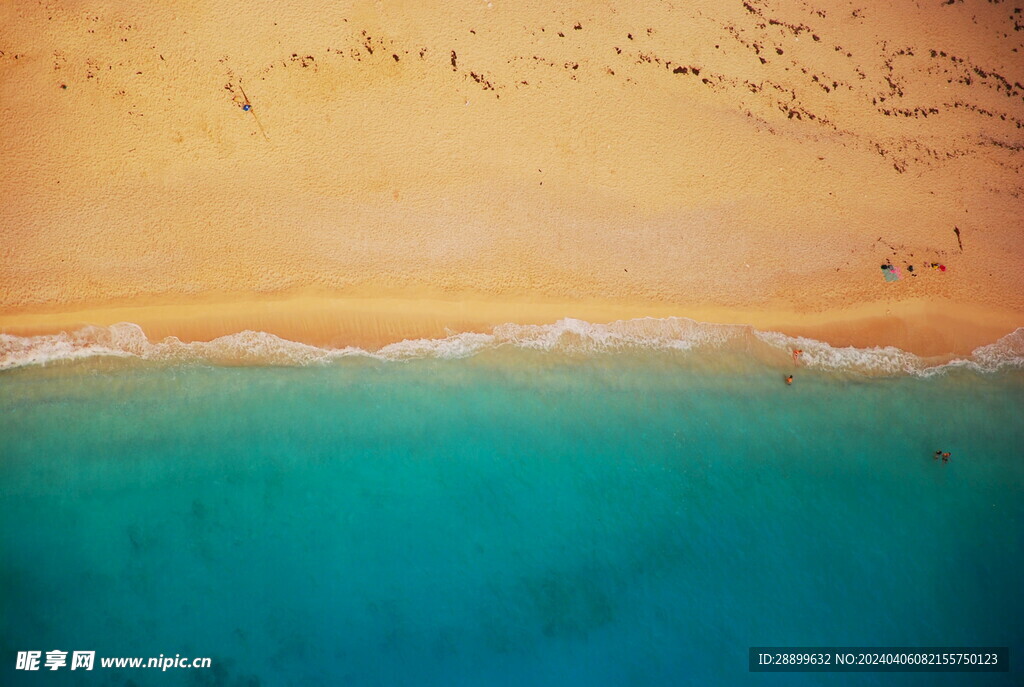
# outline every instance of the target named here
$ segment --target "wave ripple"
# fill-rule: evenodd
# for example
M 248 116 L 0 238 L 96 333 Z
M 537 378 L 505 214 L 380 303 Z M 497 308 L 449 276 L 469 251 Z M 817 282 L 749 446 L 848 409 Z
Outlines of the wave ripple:
M 801 364 L 806 367 L 886 375 L 914 374 L 926 376 L 957 367 L 986 372 L 1024 367 L 1024 328 L 1020 328 L 992 344 L 978 348 L 967 358 L 924 358 L 893 347 L 860 348 L 831 346 L 827 343 L 746 326 L 702 323 L 686 318 L 645 318 L 598 324 L 568 318 L 549 325 L 502 324 L 489 333 L 456 333 L 444 338 L 404 340 L 373 351 L 356 347 L 324 348 L 287 340 L 269 333 L 249 330 L 203 342 L 184 342 L 173 336 L 151 343 L 140 326 L 130 323 L 84 327 L 72 332 L 30 337 L 0 334 L 0 370 L 92 357 L 126 357 L 146 360 L 295 366 L 326 363 L 343 358 L 357 356 L 389 361 L 429 358 L 452 359 L 469 357 L 488 349 L 503 347 L 588 355 L 626 351 L 657 350 L 693 351 L 731 349 L 774 358 L 802 349 Z

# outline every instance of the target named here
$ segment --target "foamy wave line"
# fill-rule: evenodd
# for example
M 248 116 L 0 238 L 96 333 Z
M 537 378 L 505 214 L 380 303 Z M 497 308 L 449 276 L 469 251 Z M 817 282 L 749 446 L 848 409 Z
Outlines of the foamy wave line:
M 245 331 L 204 342 L 183 342 L 174 336 L 152 343 L 137 324 L 122 323 L 104 327 L 90 326 L 68 333 L 30 337 L 0 334 L 0 370 L 51 363 L 55 361 L 107 356 L 159 361 L 188 361 L 276 365 L 311 365 L 355 356 L 391 361 L 431 358 L 449 359 L 466 358 L 484 350 L 502 347 L 581 354 L 592 354 L 636 350 L 665 350 L 692 351 L 730 348 L 781 360 L 794 349 L 802 349 L 801 365 L 813 368 L 888 375 L 899 374 L 929 375 L 959 367 L 988 372 L 1010 367 L 1024 368 L 1024 327 L 991 344 L 977 349 L 967 358 L 923 358 L 893 347 L 861 349 L 850 347 L 840 348 L 815 340 L 754 329 L 750 326 L 710 324 L 679 317 L 661 319 L 645 318 L 597 324 L 569 318 L 550 325 L 501 324 L 490 333 L 457 333 L 441 339 L 406 340 L 371 351 L 356 347 L 324 348 L 287 340 L 266 332 Z

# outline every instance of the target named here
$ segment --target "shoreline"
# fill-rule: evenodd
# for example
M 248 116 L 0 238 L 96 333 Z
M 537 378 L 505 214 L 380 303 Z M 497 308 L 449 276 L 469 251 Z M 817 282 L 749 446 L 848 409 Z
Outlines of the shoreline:
M 141 302 L 85 306 L 71 310 L 47 309 L 0 313 L 0 333 L 25 337 L 70 332 L 89 325 L 107 326 L 125 322 L 139 325 L 152 343 L 173 336 L 186 343 L 210 340 L 248 330 L 269 333 L 288 340 L 325 348 L 360 347 L 370 351 L 408 339 L 442 339 L 454 333 L 487 333 L 502 324 L 544 325 L 568 318 L 599 324 L 631 319 L 680 317 L 711 324 L 747 325 L 756 329 L 818 340 L 835 347 L 894 347 L 919 356 L 966 355 L 1024 326 L 1024 314 L 1009 309 L 939 300 L 912 300 L 890 303 L 870 303 L 815 312 L 803 312 L 782 308 L 747 309 L 697 305 L 592 300 L 485 298 L 480 295 L 423 297 L 395 294 L 336 295 L 319 293 L 291 293 L 260 297 L 206 296 L 183 301 L 151 299 Z

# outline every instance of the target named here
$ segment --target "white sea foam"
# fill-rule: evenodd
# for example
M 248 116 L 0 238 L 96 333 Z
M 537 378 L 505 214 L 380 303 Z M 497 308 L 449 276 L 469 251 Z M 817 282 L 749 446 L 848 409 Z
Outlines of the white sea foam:
M 737 325 L 706 324 L 685 318 L 643 318 L 598 325 L 569 318 L 550 325 L 501 324 L 490 333 L 456 333 L 444 338 L 405 340 L 373 351 L 355 347 L 324 348 L 287 340 L 266 332 L 245 331 L 204 342 L 183 342 L 174 336 L 152 343 L 137 324 L 122 323 L 106 327 L 92 326 L 61 334 L 27 337 L 0 334 L 0 370 L 51 363 L 55 361 L 108 356 L 161 361 L 287 365 L 324 364 L 342 358 L 356 356 L 392 361 L 428 358 L 453 359 L 469 357 L 487 349 L 503 347 L 584 355 L 643 350 L 697 351 L 728 348 L 786 362 L 793 349 L 802 349 L 801 365 L 812 368 L 880 375 L 930 375 L 961 367 L 986 372 L 1007 368 L 1024 368 L 1024 327 L 992 344 L 978 348 L 967 358 L 924 358 L 892 347 L 860 349 L 835 347 L 820 341 Z
M 861 349 L 853 347 L 835 347 L 823 342 L 802 337 L 793 337 L 773 331 L 766 332 L 754 330 L 753 334 L 757 339 L 778 350 L 789 352 L 795 349 L 801 350 L 800 363 L 808 367 L 832 370 L 850 370 L 866 373 L 889 375 L 922 372 L 934 366 L 944 364 L 939 361 L 929 361 L 913 354 L 894 347 L 878 347 Z

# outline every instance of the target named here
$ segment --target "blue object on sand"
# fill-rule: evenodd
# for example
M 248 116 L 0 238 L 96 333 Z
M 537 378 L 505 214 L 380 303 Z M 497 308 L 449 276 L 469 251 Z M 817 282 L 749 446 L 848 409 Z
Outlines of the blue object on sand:
M 251 105 L 247 104 L 243 105 L 243 111 L 248 111 L 251 109 Z

